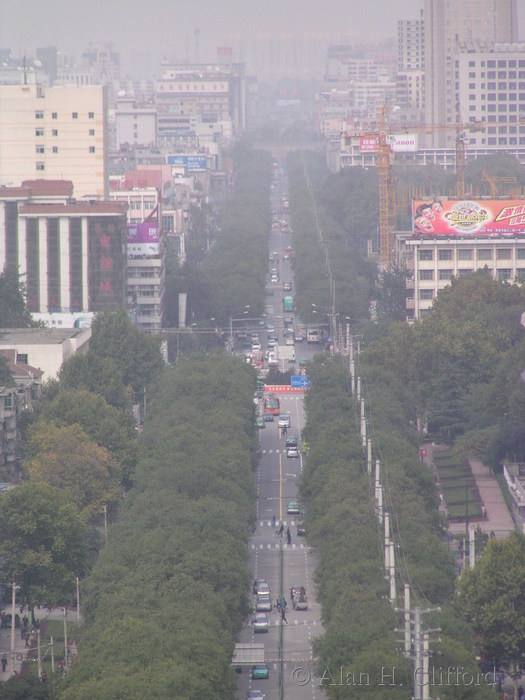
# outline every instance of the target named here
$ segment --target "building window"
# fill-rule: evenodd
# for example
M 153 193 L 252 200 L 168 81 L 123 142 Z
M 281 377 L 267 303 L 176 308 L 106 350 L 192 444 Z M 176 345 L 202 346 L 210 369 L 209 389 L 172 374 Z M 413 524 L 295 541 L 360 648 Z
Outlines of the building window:
M 54 153 L 58 153 L 58 148 L 57 146 L 53 146 L 52 148 L 52 152 Z
M 13 396 L 14 395 L 10 394 L 4 397 L 4 407 L 5 409 L 9 409 L 13 408 Z
M 43 137 L 44 135 L 44 129 L 40 128 L 36 128 L 38 129 L 35 129 L 35 136 L 38 137 Z
M 73 112 L 72 114 L 72 118 L 74 119 L 78 119 L 78 114 L 77 112 Z
M 458 270 L 458 276 L 460 276 L 474 272 L 473 271 L 473 269 L 469 268 L 462 268 Z
M 439 280 L 442 281 L 447 281 L 451 279 L 454 272 L 450 269 L 442 269 L 444 270 L 439 270 Z
M 517 259 L 521 260 L 525 260 L 525 248 L 518 248 L 517 251 Z
M 90 129 L 89 132 L 89 136 L 95 136 L 95 131 L 94 129 Z
M 432 281 L 434 278 L 434 271 L 432 270 L 426 270 L 424 269 L 419 271 L 419 277 L 420 281 Z
M 473 250 L 471 249 L 459 249 L 458 252 L 458 260 L 472 260 L 473 254 Z
M 52 115 L 52 119 L 57 119 L 58 117 L 58 116 L 57 112 L 53 112 Z
M 497 250 L 497 259 L 500 260 L 510 260 L 511 258 L 511 249 L 503 249 L 503 248 Z
M 95 146 L 90 146 L 89 149 L 89 153 L 95 153 Z
M 94 119 L 94 112 L 89 112 L 88 114 L 88 118 L 90 119 Z
M 36 165 L 36 170 L 40 172 L 45 170 L 45 164 L 42 162 L 37 162 Z
M 501 269 L 497 271 L 497 277 L 499 281 L 506 281 L 511 279 L 511 272 L 513 272 L 509 269 Z
M 42 111 L 36 111 L 35 114 L 35 118 L 38 119 L 44 119 L 44 112 Z
M 419 297 L 421 301 L 425 301 L 432 300 L 433 298 L 433 294 L 434 290 L 430 289 L 423 289 L 419 290 Z
M 491 249 L 479 249 L 477 253 L 478 260 L 492 260 L 493 257 Z
M 431 250 L 420 250 L 419 253 L 419 260 L 422 261 L 432 261 L 433 259 L 433 251 Z
M 516 275 L 518 279 L 523 280 L 525 280 L 525 268 L 518 268 L 516 271 Z
M 439 250 L 439 254 L 438 258 L 441 262 L 442 261 L 452 260 L 453 256 L 453 252 L 452 249 L 442 249 L 444 250 Z

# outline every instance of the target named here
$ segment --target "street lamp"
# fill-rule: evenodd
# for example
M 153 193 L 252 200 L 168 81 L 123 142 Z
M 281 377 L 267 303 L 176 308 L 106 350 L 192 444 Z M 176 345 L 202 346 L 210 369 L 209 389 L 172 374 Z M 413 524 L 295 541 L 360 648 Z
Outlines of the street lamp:
M 229 320 L 229 349 L 230 355 L 233 351 L 233 320 L 239 320 L 233 318 L 234 314 L 243 311 L 245 315 L 250 308 L 250 305 L 245 305 L 245 306 L 234 310 L 230 313 Z

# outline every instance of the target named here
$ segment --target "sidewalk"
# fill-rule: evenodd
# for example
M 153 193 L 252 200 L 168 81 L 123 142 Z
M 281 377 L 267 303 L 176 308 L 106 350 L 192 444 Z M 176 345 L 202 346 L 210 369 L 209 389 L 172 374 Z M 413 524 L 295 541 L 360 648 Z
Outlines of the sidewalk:
M 472 458 L 469 461 L 472 473 L 479 491 L 482 502 L 485 507 L 485 518 L 476 522 L 484 533 L 494 533 L 496 538 L 504 539 L 515 529 L 515 525 L 506 503 L 497 479 L 492 473 L 489 467 L 485 466 L 480 460 Z M 423 461 L 433 469 L 433 450 L 439 450 L 439 446 L 432 443 L 421 444 L 421 449 L 426 451 Z M 449 531 L 452 535 L 465 533 L 465 522 L 449 523 Z M 446 513 L 446 503 L 442 502 L 442 510 Z

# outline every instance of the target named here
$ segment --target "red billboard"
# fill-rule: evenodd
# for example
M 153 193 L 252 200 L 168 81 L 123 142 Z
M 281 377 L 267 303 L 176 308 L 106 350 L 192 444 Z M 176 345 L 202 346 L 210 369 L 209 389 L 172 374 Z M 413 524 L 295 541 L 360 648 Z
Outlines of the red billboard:
M 377 152 L 379 144 L 378 136 L 360 136 L 360 152 Z
M 421 236 L 463 236 L 467 235 L 486 236 L 511 236 L 525 234 L 525 200 L 444 200 L 413 201 L 413 234 Z

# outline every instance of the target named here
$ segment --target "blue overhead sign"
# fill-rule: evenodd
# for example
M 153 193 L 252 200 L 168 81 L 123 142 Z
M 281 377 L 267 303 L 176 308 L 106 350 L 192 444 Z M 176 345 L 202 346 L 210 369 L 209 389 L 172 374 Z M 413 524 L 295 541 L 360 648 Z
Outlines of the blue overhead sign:
M 205 154 L 175 154 L 167 156 L 167 163 L 174 166 L 183 167 L 188 171 L 206 171 L 207 158 Z
M 310 386 L 310 382 L 307 376 L 303 375 L 291 375 L 291 388 L 307 388 Z

